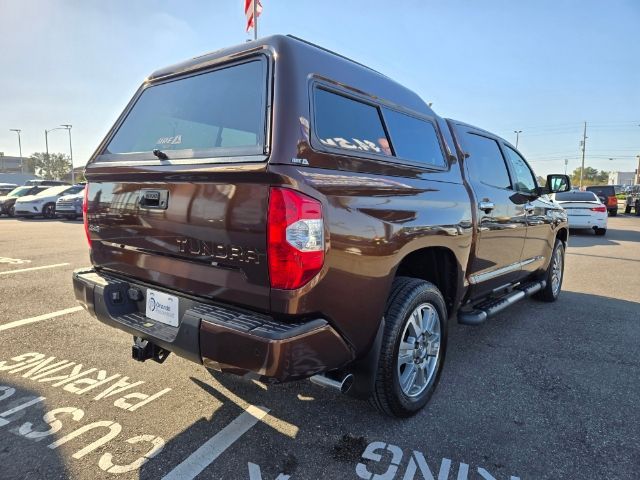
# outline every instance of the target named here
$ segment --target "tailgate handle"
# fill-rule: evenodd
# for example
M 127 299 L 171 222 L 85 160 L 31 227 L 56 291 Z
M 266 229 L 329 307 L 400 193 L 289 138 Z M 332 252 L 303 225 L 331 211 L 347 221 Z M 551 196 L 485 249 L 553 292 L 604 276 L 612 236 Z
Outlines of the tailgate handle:
M 168 205 L 168 198 L 169 194 L 168 190 L 152 189 L 144 189 L 140 190 L 139 205 L 141 208 L 150 209 L 159 209 L 163 210 L 167 209 Z

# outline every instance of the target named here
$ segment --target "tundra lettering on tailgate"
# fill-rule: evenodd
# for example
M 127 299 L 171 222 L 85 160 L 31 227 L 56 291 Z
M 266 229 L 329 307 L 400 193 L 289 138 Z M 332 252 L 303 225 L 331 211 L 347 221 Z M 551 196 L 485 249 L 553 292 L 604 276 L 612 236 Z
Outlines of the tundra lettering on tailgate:
M 175 239 L 180 253 L 196 256 L 210 257 L 218 259 L 222 259 L 247 263 L 260 264 L 260 257 L 265 254 L 258 251 L 258 249 L 220 243 L 204 241 L 192 238 L 183 237 L 179 237 Z

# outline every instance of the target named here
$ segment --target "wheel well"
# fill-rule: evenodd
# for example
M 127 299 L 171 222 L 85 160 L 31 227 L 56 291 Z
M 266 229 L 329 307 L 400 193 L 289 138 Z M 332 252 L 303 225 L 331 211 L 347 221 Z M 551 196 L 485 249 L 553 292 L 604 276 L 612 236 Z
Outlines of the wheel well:
M 457 262 L 453 253 L 449 249 L 442 247 L 429 247 L 423 249 L 417 250 L 409 254 L 403 258 L 396 271 L 396 276 L 404 276 L 422 279 L 433 283 L 441 291 L 450 313 L 455 303 L 458 284 L 458 273 Z
M 563 241 L 563 242 L 566 246 L 568 239 L 568 233 L 567 229 L 563 228 L 561 228 L 557 233 L 557 238 L 558 238 Z

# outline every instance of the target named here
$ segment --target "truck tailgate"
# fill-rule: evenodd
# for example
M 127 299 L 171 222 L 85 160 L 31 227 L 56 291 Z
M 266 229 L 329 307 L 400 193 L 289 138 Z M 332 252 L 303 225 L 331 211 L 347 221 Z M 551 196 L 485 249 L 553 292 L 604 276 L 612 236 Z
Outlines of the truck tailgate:
M 262 175 L 257 173 L 250 175 L 255 183 L 238 182 L 238 175 L 233 176 L 233 181 L 224 182 L 225 174 L 216 175 L 216 181 L 200 180 L 188 181 L 188 174 L 183 174 L 180 182 L 176 182 L 173 170 L 171 182 L 112 181 L 104 182 L 90 180 L 88 194 L 87 226 L 92 243 L 92 257 L 95 266 L 166 288 L 178 290 L 192 295 L 236 303 L 264 310 L 269 309 L 269 282 L 266 258 L 266 230 L 269 187 L 258 180 Z

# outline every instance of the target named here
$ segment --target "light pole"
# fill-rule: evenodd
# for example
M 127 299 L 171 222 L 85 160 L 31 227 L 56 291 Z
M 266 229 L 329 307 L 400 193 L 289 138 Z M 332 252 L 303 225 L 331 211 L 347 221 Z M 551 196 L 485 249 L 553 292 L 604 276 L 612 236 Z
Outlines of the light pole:
M 522 133 L 522 130 L 514 130 L 514 132 L 516 135 L 516 149 L 518 148 L 519 136 L 520 133 Z
M 71 183 L 75 185 L 75 179 L 73 163 L 72 141 L 71 135 L 71 131 L 72 125 L 68 124 L 63 124 L 60 126 L 64 128 L 68 131 L 69 139 L 69 148 L 70 152 L 71 168 Z
M 22 153 L 21 146 L 21 129 L 10 129 L 10 131 L 16 132 L 18 136 L 19 149 L 20 161 L 21 173 L 24 174 L 24 170 Z
M 47 161 L 49 160 L 48 137 L 48 133 L 56 130 L 60 130 L 64 129 L 69 131 L 70 152 L 71 154 L 71 179 L 73 184 L 74 182 L 73 161 L 72 157 L 71 144 L 71 132 L 70 134 L 71 125 L 63 125 L 50 129 L 45 129 L 45 131 L 46 157 Z
M 584 168 L 585 157 L 586 145 L 586 140 L 588 137 L 586 136 L 586 132 L 587 124 L 585 120 L 584 124 L 583 139 L 580 144 L 581 145 L 582 153 L 582 159 L 580 177 L 580 188 L 582 189 L 583 184 Z
M 566 176 L 567 172 L 568 159 L 564 159 L 564 164 L 565 166 L 564 173 Z

